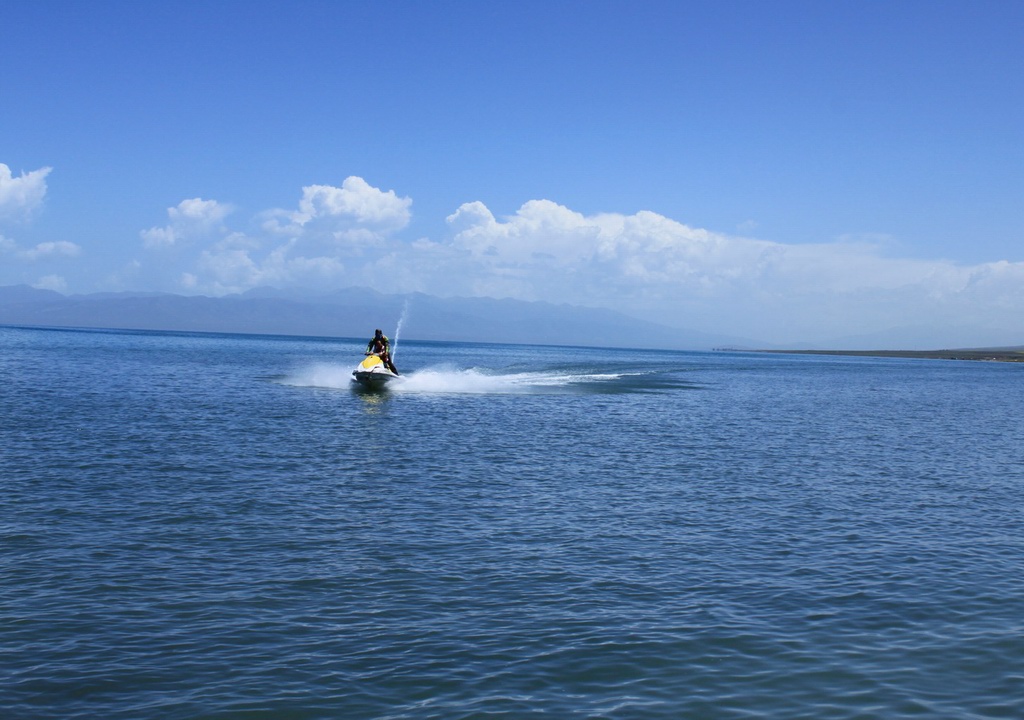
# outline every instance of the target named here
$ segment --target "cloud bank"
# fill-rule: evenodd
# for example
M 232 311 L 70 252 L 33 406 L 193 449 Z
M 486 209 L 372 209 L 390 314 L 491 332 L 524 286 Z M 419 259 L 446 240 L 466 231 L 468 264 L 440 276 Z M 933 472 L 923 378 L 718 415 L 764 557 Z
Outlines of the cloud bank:
M 793 245 L 734 236 L 694 228 L 655 213 L 582 215 L 547 200 L 526 202 L 516 214 L 499 221 L 482 203 L 466 203 L 447 219 L 454 232 L 449 248 L 469 259 L 473 281 L 471 292 L 615 307 L 680 326 L 782 340 L 870 333 L 902 325 L 961 326 L 998 331 L 1016 330 L 1024 341 L 1020 312 L 1024 309 L 1024 263 L 1003 261 L 965 266 L 942 260 L 918 260 L 886 257 L 882 244 L 866 242 L 839 242 Z
M 386 292 L 423 292 L 436 295 L 503 297 L 609 308 L 677 327 L 779 343 L 824 342 L 845 336 L 872 335 L 894 328 L 940 328 L 942 332 L 916 343 L 953 345 L 1018 344 L 1024 341 L 1024 262 L 1005 260 L 969 265 L 940 260 L 889 257 L 885 240 L 843 239 L 813 244 L 787 244 L 693 227 L 653 212 L 583 214 L 547 199 L 528 200 L 511 215 L 498 216 L 482 202 L 471 200 L 451 211 L 436 238 L 405 238 L 412 216 L 412 199 L 373 186 L 360 177 L 348 177 L 338 186 L 319 184 L 302 188 L 292 208 L 273 208 L 242 218 L 232 204 L 195 196 L 166 209 L 166 222 L 139 232 L 141 256 L 118 269 L 107 268 L 109 289 L 151 289 L 219 295 L 265 286 L 327 292 L 345 286 L 372 286 Z M 85 254 L 81 246 L 68 241 L 45 241 L 27 247 L 0 233 L 0 260 L 36 269 L 35 286 L 62 289 L 68 285 L 58 270 Z M 19 224 L 39 210 L 45 197 L 48 167 L 14 177 L 6 165 L 0 165 L 0 222 Z
M 340 187 L 314 185 L 303 188 L 296 207 L 260 212 L 249 232 L 232 231 L 223 224 L 229 207 L 209 200 L 191 199 L 168 211 L 171 223 L 142 232 L 144 245 L 155 251 L 200 238 L 179 278 L 182 289 L 219 295 L 265 285 L 327 290 L 348 285 L 372 285 L 392 293 L 418 291 L 444 296 L 490 296 L 607 307 L 675 326 L 782 342 L 874 332 L 900 326 L 959 326 L 1005 334 L 1019 330 L 1024 304 L 1024 262 L 1000 261 L 969 266 L 946 261 L 886 257 L 883 242 L 843 240 L 803 245 L 778 243 L 695 228 L 653 212 L 585 215 L 549 200 L 529 200 L 510 216 L 498 217 L 480 201 L 464 203 L 446 218 L 447 233 L 436 239 L 403 240 L 400 233 L 410 223 L 412 199 L 373 187 L 360 177 L 348 177 Z
M 267 285 L 328 290 L 344 285 L 373 285 L 391 292 L 420 291 L 445 296 L 490 296 L 609 307 L 677 326 L 781 341 L 872 332 L 901 325 L 970 326 L 999 332 L 1015 329 L 1024 306 L 1024 263 L 1003 261 L 967 266 L 941 260 L 887 258 L 882 243 L 847 241 L 793 245 L 725 234 L 692 227 L 653 212 L 584 215 L 549 200 L 529 200 L 513 214 L 499 219 L 483 202 L 466 202 L 448 216 L 445 237 L 405 241 L 399 234 L 410 223 L 412 199 L 373 187 L 360 177 L 349 177 L 338 187 L 319 185 L 305 187 L 295 209 L 272 209 L 254 218 L 257 231 L 235 232 L 223 225 L 230 206 L 196 198 L 169 210 L 170 224 L 142 232 L 144 244 L 153 251 L 201 239 L 179 281 L 189 291 L 222 294 Z

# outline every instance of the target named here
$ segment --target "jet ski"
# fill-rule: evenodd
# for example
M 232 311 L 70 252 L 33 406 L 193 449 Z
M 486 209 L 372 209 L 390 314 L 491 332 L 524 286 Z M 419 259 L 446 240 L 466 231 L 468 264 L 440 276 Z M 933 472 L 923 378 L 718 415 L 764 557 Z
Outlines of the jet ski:
M 399 376 L 390 370 L 378 354 L 369 354 L 352 373 L 354 381 L 365 387 L 372 388 L 382 388 Z

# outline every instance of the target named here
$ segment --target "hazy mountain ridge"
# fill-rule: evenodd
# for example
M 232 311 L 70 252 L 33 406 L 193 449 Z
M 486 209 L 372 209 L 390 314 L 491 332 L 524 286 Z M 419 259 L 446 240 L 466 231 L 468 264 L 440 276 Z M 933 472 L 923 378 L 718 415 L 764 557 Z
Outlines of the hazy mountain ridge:
M 368 337 L 377 326 L 392 334 L 404 314 L 402 339 L 707 350 L 721 345 L 764 346 L 752 340 L 673 328 L 601 309 L 494 298 L 441 298 L 422 294 L 388 295 L 364 288 L 346 288 L 325 295 L 261 288 L 223 297 L 192 296 L 147 292 L 104 293 L 66 296 L 56 292 L 21 285 L 0 287 L 0 324 L 22 325 L 348 337 Z

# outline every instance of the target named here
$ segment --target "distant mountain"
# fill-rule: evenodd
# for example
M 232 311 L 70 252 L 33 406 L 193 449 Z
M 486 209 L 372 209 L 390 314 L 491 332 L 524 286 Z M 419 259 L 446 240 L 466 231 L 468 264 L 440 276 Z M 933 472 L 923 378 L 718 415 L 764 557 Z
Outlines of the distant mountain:
M 33 288 L 27 285 L 15 285 L 13 286 L 0 286 L 0 305 L 40 302 L 50 300 L 59 301 L 66 297 L 56 291 Z
M 67 296 L 22 285 L 0 287 L 0 324 L 60 327 L 83 327 L 367 338 L 377 326 L 392 335 L 403 316 L 402 339 L 480 342 L 707 350 L 719 346 L 758 346 L 753 340 L 677 329 L 601 309 L 492 298 L 441 298 L 422 294 L 388 295 L 364 288 L 345 288 L 326 295 L 261 288 L 226 297 L 186 296 L 162 293 L 104 293 Z

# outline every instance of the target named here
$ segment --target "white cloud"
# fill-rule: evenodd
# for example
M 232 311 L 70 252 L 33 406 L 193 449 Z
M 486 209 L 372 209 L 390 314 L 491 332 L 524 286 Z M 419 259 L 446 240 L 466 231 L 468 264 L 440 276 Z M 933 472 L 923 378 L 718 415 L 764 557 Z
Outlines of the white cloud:
M 183 277 L 185 287 L 198 288 L 217 294 L 242 291 L 264 285 L 283 287 L 295 286 L 331 288 L 333 281 L 340 279 L 345 271 L 345 266 L 338 258 L 323 256 L 317 257 L 289 256 L 294 243 L 287 243 L 276 248 L 263 258 L 255 259 L 247 249 L 224 247 L 216 247 L 201 253 L 196 268 L 197 272 Z
M 10 169 L 6 164 L 0 163 L 0 219 L 26 219 L 41 206 L 47 191 L 46 178 L 53 168 L 46 167 L 14 177 Z
M 57 241 L 55 242 L 47 242 L 41 243 L 30 249 L 17 251 L 17 255 L 22 258 L 31 261 L 57 256 L 75 257 L 79 255 L 81 251 L 81 247 L 74 243 L 65 241 Z
M 362 264 L 374 262 L 389 251 L 389 236 L 409 224 L 411 200 L 371 186 L 360 177 L 346 178 L 341 187 L 315 185 L 304 187 L 296 210 L 270 210 L 257 216 L 260 233 L 255 236 L 229 232 L 222 222 L 225 214 L 214 212 L 225 206 L 199 205 L 213 201 L 188 200 L 168 211 L 172 221 L 167 227 L 155 227 L 141 233 L 148 247 L 179 245 L 186 232 L 185 219 L 192 220 L 191 237 L 198 236 L 196 219 L 203 218 L 201 227 L 212 241 L 179 276 L 180 286 L 189 290 L 222 294 L 264 285 L 320 287 L 327 289 L 346 283 L 350 260 L 355 258 Z M 211 237 L 215 228 L 220 236 Z
M 223 230 L 223 220 L 234 210 L 231 206 L 212 200 L 204 200 L 200 198 L 182 200 L 177 206 L 166 209 L 170 223 L 162 227 L 153 227 L 140 233 L 146 248 L 170 247 L 205 237 Z
M 481 269 L 505 277 L 518 276 L 535 287 L 531 295 L 562 301 L 580 300 L 580 290 L 588 293 L 587 302 L 602 302 L 612 289 L 649 292 L 652 286 L 688 287 L 701 293 L 718 286 L 732 285 L 738 277 L 751 273 L 773 244 L 760 241 L 729 237 L 690 227 L 646 210 L 633 215 L 603 214 L 588 217 L 550 201 L 540 200 L 525 203 L 516 214 L 499 222 L 482 203 L 466 203 L 447 219 L 453 230 L 452 247 L 468 254 Z
M 464 204 L 446 220 L 458 231 L 454 239 L 455 245 L 468 251 L 475 257 L 490 258 L 497 264 L 528 263 L 537 260 L 563 265 L 591 259 L 597 249 L 601 229 L 600 225 L 562 206 L 547 200 L 536 200 L 525 203 L 516 215 L 504 222 L 497 222 L 490 211 L 480 202 Z
M 48 275 L 41 278 L 31 286 L 40 289 L 44 289 L 51 290 L 63 293 L 67 292 L 68 286 L 66 280 L 62 276 L 54 275 Z
M 20 260 L 31 262 L 62 257 L 77 257 L 81 252 L 81 247 L 74 243 L 66 241 L 54 241 L 40 243 L 30 249 L 21 247 L 11 239 L 0 235 L 0 254 L 9 254 Z
M 147 230 L 141 231 L 140 235 L 143 239 L 145 248 L 155 248 L 163 246 L 171 246 L 175 244 L 177 239 L 177 235 L 172 227 L 168 226 L 166 227 L 153 227 Z
M 318 241 L 329 240 L 341 245 L 370 245 L 378 243 L 391 234 L 407 226 L 411 217 L 411 198 L 399 198 L 393 190 L 383 191 L 370 185 L 361 177 L 351 176 L 344 180 L 340 188 L 326 185 L 311 185 L 304 188 L 297 210 L 271 210 L 264 214 L 263 230 L 274 235 Z
M 303 194 L 295 220 L 300 224 L 305 224 L 314 219 L 323 217 L 346 218 L 362 226 L 377 228 L 389 231 L 400 229 L 409 223 L 411 198 L 398 198 L 393 190 L 384 192 L 371 186 L 360 177 L 350 176 L 343 181 L 341 188 L 323 185 L 303 187 Z
M 483 203 L 466 203 L 447 219 L 452 231 L 448 290 L 612 307 L 647 316 L 658 321 L 712 331 L 770 337 L 853 333 L 902 324 L 986 322 L 1020 326 L 1011 314 L 1024 312 L 1024 263 L 1001 262 L 964 267 L 947 261 L 889 258 L 881 253 L 887 238 L 802 245 L 792 245 L 727 235 L 691 227 L 652 212 L 585 216 L 549 201 L 530 201 L 511 216 L 498 221 Z

